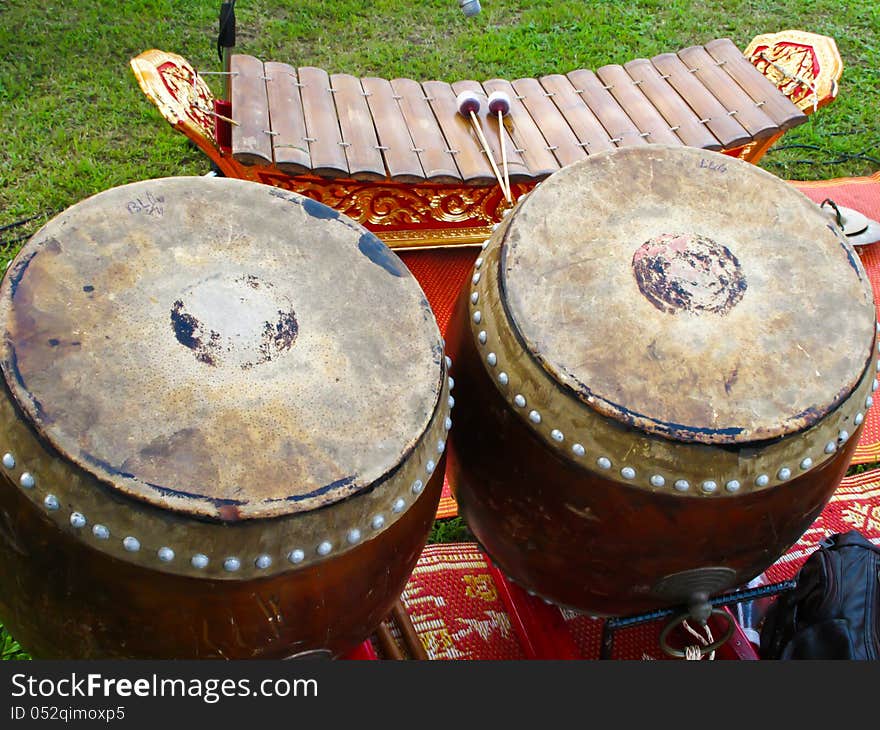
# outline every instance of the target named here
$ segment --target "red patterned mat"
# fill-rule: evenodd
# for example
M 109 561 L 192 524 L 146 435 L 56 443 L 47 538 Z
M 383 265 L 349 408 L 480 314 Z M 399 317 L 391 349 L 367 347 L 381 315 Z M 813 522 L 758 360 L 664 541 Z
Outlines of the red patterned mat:
M 458 543 L 426 546 L 403 595 L 403 600 L 430 659 L 524 659 L 526 654 L 514 630 L 484 556 L 473 543 Z M 793 577 L 821 540 L 829 534 L 856 529 L 876 543 L 880 545 L 880 469 L 845 478 L 820 516 L 794 546 L 766 572 L 768 577 L 773 582 Z M 613 658 L 634 660 L 667 658 L 658 645 L 660 622 L 620 630 L 615 633 Z M 583 658 L 598 659 L 602 630 L 602 620 L 579 616 L 567 619 L 566 624 Z
M 444 335 L 459 292 L 469 274 L 479 249 L 474 246 L 444 249 L 409 250 L 397 252 L 420 283 L 435 313 L 441 331 Z M 869 177 L 835 179 L 826 181 L 796 182 L 791 183 L 819 204 L 829 197 L 839 204 L 859 211 L 873 219 L 880 220 L 880 171 Z M 853 460 L 854 464 L 868 463 L 880 460 L 880 409 L 874 409 L 868 413 L 859 446 Z M 876 301 L 880 302 L 880 246 L 866 246 L 859 252 L 874 288 Z M 446 482 L 437 514 L 438 519 L 457 515 L 456 505 Z

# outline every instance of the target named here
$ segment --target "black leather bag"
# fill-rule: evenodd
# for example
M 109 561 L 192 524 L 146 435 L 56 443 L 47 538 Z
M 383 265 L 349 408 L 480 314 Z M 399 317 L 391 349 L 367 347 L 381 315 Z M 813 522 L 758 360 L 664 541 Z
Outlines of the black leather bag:
M 856 531 L 829 536 L 820 544 L 820 548 L 806 561 L 797 577 L 797 588 L 781 595 L 768 611 L 761 632 L 761 658 L 766 659 L 836 659 L 867 660 L 880 658 L 880 549 Z

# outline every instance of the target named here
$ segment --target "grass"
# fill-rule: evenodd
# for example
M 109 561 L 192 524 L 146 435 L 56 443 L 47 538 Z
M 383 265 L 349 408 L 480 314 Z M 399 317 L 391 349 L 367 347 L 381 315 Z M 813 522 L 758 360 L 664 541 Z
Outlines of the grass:
M 474 19 L 465 19 L 454 0 L 382 0 L 270 1 L 242 0 L 238 4 L 239 50 L 259 57 L 363 75 L 444 79 L 530 76 L 624 61 L 728 36 L 742 49 L 756 34 L 797 27 L 835 37 L 846 65 L 839 99 L 806 124 L 788 133 L 760 165 L 789 180 L 870 174 L 880 167 L 880 3 L 857 3 L 843 9 L 838 0 L 706 0 L 700 4 L 675 0 L 629 2 L 558 0 L 484 1 L 484 11 Z M 167 125 L 139 90 L 128 67 L 129 58 L 150 47 L 181 53 L 200 69 L 218 69 L 214 46 L 219 0 L 83 0 L 79 2 L 0 0 L 0 106 L 3 121 L 0 148 L 0 226 L 37 215 L 30 224 L 0 233 L 0 266 L 6 263 L 50 212 L 61 210 L 90 195 L 113 186 L 153 177 L 205 173 L 208 161 Z M 432 541 L 467 539 L 466 529 L 459 519 L 435 525 Z M 18 646 L 0 629 L 0 657 L 21 656 Z

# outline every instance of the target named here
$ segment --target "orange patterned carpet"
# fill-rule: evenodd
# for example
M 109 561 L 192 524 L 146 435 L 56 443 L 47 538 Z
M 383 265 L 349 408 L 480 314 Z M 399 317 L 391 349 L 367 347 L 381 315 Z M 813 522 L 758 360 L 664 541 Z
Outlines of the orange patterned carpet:
M 459 290 L 469 275 L 479 247 L 460 247 L 448 249 L 402 251 L 398 253 L 420 283 L 433 309 L 442 333 L 445 333 Z M 796 182 L 791 183 L 818 204 L 826 198 L 832 198 L 836 203 L 859 211 L 875 220 L 880 220 L 880 171 L 869 177 L 835 179 L 826 181 Z M 868 413 L 859 446 L 852 462 L 858 464 L 880 461 L 880 409 L 875 408 Z M 880 302 L 880 246 L 873 245 L 862 247 L 860 255 L 874 288 L 876 301 Z M 452 517 L 458 513 L 447 482 L 437 513 L 438 518 Z

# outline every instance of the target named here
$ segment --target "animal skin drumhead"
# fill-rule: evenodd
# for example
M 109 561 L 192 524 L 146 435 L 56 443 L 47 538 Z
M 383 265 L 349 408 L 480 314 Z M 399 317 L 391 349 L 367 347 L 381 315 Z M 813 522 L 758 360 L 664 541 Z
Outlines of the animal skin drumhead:
M 599 412 L 628 425 L 683 441 L 739 444 L 780 437 L 810 427 L 850 395 L 870 358 L 876 313 L 864 270 L 852 246 L 816 205 L 781 179 L 739 160 L 696 149 L 652 146 L 619 149 L 570 166 L 548 178 L 515 210 L 505 235 L 500 273 L 507 311 L 526 349 L 556 381 Z
M 34 428 L 61 454 L 115 490 L 167 509 L 226 520 L 280 515 L 311 510 L 346 498 L 392 474 L 423 434 L 437 406 L 442 376 L 442 346 L 438 328 L 421 289 L 400 260 L 372 234 L 332 209 L 293 193 L 245 181 L 191 177 L 145 181 L 109 190 L 79 203 L 49 222 L 21 251 L 0 289 L 0 314 L 5 331 L 0 366 L 8 388 Z

